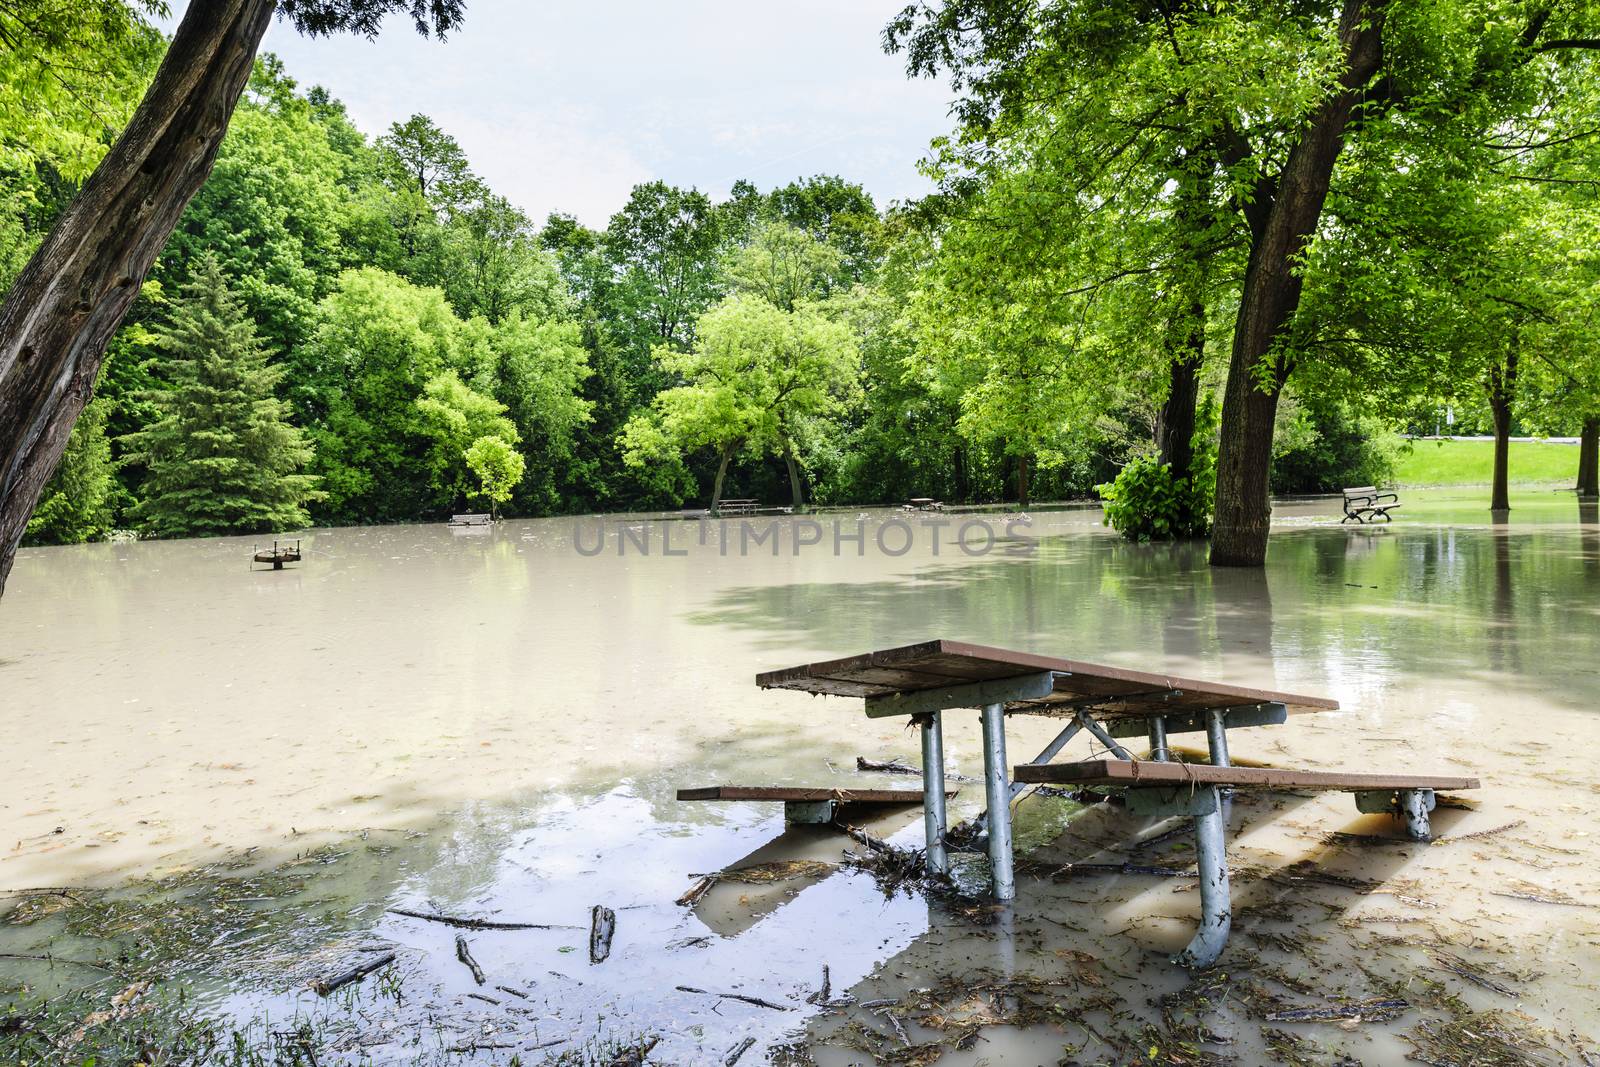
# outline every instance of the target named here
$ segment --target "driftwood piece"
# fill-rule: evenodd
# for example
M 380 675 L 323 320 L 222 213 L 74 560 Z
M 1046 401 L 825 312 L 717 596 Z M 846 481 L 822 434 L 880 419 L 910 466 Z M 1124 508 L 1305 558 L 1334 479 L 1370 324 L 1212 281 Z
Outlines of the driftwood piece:
M 858 771 L 871 772 L 881 772 L 921 776 L 922 772 L 920 768 L 909 765 L 897 757 L 887 761 L 874 761 L 858 755 L 856 762 Z
M 472 955 L 465 937 L 457 934 L 455 941 L 457 958 L 468 967 L 478 985 L 483 985 L 487 982 L 484 972 Z
M 866 831 L 857 827 L 835 822 L 832 826 L 850 838 L 864 845 L 873 852 L 884 854 L 890 854 L 900 851 L 894 846 Z
M 820 990 L 806 998 L 808 1003 L 826 1005 L 831 999 L 831 978 L 829 965 L 825 963 L 822 968 L 822 981 Z
M 747 1036 L 729 1051 L 723 1060 L 724 1067 L 733 1067 L 748 1049 L 755 1044 L 755 1038 Z
M 718 875 L 707 875 L 702 877 L 696 882 L 677 899 L 676 903 L 681 906 L 692 906 L 706 895 L 719 879 Z
M 311 988 L 320 995 L 325 996 L 344 986 L 360 980 L 367 975 L 388 965 L 396 960 L 396 954 L 392 951 L 363 962 L 348 970 L 326 978 L 313 980 L 310 984 Z
M 679 991 L 734 1000 L 769 1009 L 781 1011 L 791 1011 L 791 1007 L 765 1000 L 761 998 L 737 993 L 714 992 L 699 988 L 682 985 L 674 987 Z
M 591 922 L 589 944 L 589 955 L 592 965 L 604 962 L 610 954 L 612 941 L 615 932 L 616 920 L 615 911 L 603 905 L 594 905 L 591 911 Z
M 397 908 L 390 908 L 388 913 L 465 929 L 482 930 L 535 930 L 580 929 L 570 925 L 510 922 L 505 922 L 454 916 Z

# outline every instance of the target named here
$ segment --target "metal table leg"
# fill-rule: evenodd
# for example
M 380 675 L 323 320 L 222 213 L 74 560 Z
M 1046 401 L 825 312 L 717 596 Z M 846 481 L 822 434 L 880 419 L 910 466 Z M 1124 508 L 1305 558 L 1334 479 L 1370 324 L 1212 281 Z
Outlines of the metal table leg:
M 1197 847 L 1197 865 L 1200 878 L 1201 914 L 1199 929 L 1186 949 L 1174 958 L 1174 962 L 1187 967 L 1204 968 L 1213 964 L 1223 950 L 1231 928 L 1231 898 L 1226 856 L 1225 818 L 1217 787 L 1204 787 L 1195 793 L 1192 804 Z
M 1148 730 L 1150 753 L 1150 760 L 1155 761 L 1165 762 L 1170 760 L 1170 751 L 1167 734 L 1165 716 L 1156 715 L 1149 718 L 1148 723 Z
M 982 717 L 989 854 L 995 899 L 1011 900 L 1015 894 L 1010 805 L 1010 793 L 1008 787 L 1004 716 L 1004 703 L 994 703 L 983 706 Z
M 926 866 L 929 871 L 937 874 L 949 871 L 949 862 L 944 840 L 946 828 L 946 804 L 941 712 L 935 711 L 919 717 L 923 769 L 924 817 L 926 841 Z
M 1208 745 L 1212 766 L 1231 766 L 1229 758 L 1225 719 L 1227 709 L 1207 709 L 1205 716 Z

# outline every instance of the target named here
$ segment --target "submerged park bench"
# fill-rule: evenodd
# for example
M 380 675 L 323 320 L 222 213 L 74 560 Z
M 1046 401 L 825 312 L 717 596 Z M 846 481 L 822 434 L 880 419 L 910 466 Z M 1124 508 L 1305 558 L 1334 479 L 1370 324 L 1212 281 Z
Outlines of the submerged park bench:
M 1355 793 L 1359 810 L 1404 813 L 1411 835 L 1426 838 L 1435 789 L 1476 788 L 1476 779 L 1232 767 L 1228 754 L 1228 730 L 1284 723 L 1289 714 L 1336 710 L 1339 703 L 1330 699 L 1235 686 L 946 640 L 937 640 L 759 674 L 758 686 L 863 699 L 867 717 L 909 716 L 921 729 L 926 864 L 932 872 L 948 871 L 941 713 L 958 708 L 981 708 L 989 860 L 994 897 L 1005 901 L 1015 895 L 1010 804 L 1029 784 L 1067 782 L 1126 793 L 1131 811 L 1193 817 L 1201 882 L 1202 916 L 1199 932 L 1175 961 L 1187 966 L 1208 967 L 1221 952 L 1231 926 L 1222 791 L 1226 789 L 1341 790 Z M 1008 781 L 1005 717 L 1016 714 L 1045 715 L 1069 720 L 1057 737 Z M 1050 767 L 1050 762 L 1080 730 L 1096 738 L 1117 758 Z M 1171 763 L 1168 737 L 1176 732 L 1205 732 L 1210 764 Z M 1117 740 L 1129 737 L 1147 738 L 1151 759 L 1139 762 Z
M 1400 507 L 1397 494 L 1390 492 L 1380 493 L 1375 486 L 1347 488 L 1342 490 L 1344 515 L 1341 524 L 1353 521 L 1363 524 L 1381 519 L 1386 522 L 1392 521 L 1391 511 Z

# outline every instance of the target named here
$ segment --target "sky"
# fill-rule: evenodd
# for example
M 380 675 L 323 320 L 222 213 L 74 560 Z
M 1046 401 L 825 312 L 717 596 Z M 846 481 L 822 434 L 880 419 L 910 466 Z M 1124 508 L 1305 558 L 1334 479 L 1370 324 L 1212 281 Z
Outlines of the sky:
M 881 27 L 905 0 L 670 0 L 467 0 L 466 23 L 444 42 L 419 37 L 404 17 L 392 17 L 375 42 L 349 36 L 303 39 L 287 23 L 275 22 L 261 48 L 279 55 L 302 88 L 321 83 L 346 104 L 356 125 L 373 137 L 414 113 L 426 113 L 460 142 L 476 172 L 536 220 L 561 210 L 601 227 L 637 183 L 658 178 L 724 198 L 735 179 L 747 178 L 764 190 L 813 173 L 835 173 L 862 184 L 881 204 L 922 195 L 932 187 L 915 168 L 932 138 L 948 130 L 948 88 L 943 82 L 906 79 L 901 60 L 880 50 Z M 162 27 L 171 31 L 186 5 L 180 1 Z

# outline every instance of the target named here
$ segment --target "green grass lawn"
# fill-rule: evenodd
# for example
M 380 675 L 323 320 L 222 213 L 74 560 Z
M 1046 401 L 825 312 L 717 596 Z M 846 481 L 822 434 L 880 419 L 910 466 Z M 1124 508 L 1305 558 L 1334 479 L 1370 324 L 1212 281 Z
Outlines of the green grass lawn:
M 1439 441 L 1419 440 L 1410 442 L 1410 451 L 1401 455 L 1396 463 L 1395 482 L 1403 486 L 1439 486 L 1489 484 L 1492 476 L 1493 441 Z M 1574 484 L 1578 459 L 1578 447 L 1572 444 L 1512 441 L 1509 455 L 1509 479 L 1512 484 Z

